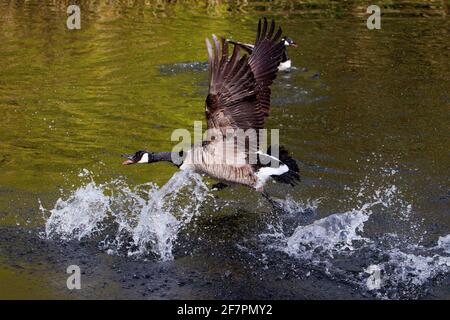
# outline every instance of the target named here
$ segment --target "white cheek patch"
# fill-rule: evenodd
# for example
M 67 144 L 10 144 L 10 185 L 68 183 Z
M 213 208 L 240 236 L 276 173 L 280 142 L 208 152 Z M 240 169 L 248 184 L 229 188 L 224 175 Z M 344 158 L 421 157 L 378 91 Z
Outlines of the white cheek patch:
M 149 159 L 149 155 L 148 153 L 144 153 L 140 160 L 136 163 L 148 163 Z
M 285 40 L 284 43 L 285 46 L 290 46 L 290 43 L 289 42 Z

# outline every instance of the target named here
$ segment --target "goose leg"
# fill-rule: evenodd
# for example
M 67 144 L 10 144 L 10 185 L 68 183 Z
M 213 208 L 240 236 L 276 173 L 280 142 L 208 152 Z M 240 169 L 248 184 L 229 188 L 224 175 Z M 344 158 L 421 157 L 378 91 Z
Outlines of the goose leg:
M 261 193 L 265 198 L 272 206 L 274 210 L 279 211 L 284 211 L 284 210 L 281 205 L 274 200 L 265 192 L 261 192 Z

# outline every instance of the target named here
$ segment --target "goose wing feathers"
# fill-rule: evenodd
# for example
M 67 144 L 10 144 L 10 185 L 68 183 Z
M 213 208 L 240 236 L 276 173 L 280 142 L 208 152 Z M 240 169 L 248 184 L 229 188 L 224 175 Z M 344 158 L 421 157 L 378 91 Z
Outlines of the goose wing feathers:
M 231 40 L 227 40 L 227 42 L 232 44 L 236 46 L 238 46 L 244 50 L 249 54 L 252 54 L 254 47 L 254 45 L 250 44 L 243 43 Z
M 235 46 L 230 58 L 228 54 L 228 45 L 226 40 L 222 38 L 220 42 L 217 37 L 213 35 L 214 49 L 207 38 L 206 43 L 208 51 L 209 69 L 209 90 L 206 100 L 206 116 L 209 128 L 218 129 L 224 133 L 228 129 L 260 129 L 264 127 L 264 122 L 269 113 L 270 105 L 270 86 L 276 77 L 277 69 L 282 57 L 284 46 L 281 40 L 282 31 L 280 27 L 275 34 L 275 24 L 273 20 L 269 28 L 265 18 L 262 24 L 259 20 L 257 35 L 253 52 L 250 56 L 246 55 L 240 56 L 239 46 Z

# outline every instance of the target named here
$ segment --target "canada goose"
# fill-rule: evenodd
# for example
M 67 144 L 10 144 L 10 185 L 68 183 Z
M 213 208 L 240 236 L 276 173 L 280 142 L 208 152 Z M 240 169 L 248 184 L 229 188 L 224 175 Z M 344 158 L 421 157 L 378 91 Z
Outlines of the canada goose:
M 221 181 L 246 185 L 262 192 L 264 185 L 271 176 L 278 181 L 294 185 L 299 179 L 299 170 L 296 163 L 283 148 L 279 148 L 279 158 L 274 157 L 271 149 L 265 153 L 260 150 L 258 144 L 244 143 L 244 148 L 239 148 L 243 142 L 236 142 L 235 137 L 228 139 L 228 132 L 236 133 L 245 130 L 254 130 L 258 132 L 263 129 L 265 120 L 268 116 L 270 107 L 270 86 L 276 77 L 278 67 L 282 59 L 285 49 L 285 43 L 281 39 L 281 27 L 275 34 L 275 24 L 273 19 L 269 29 L 265 18 L 263 24 L 259 21 L 256 41 L 252 54 L 240 56 L 240 47 L 235 45 L 231 57 L 229 57 L 227 41 L 223 38 L 219 41 L 215 35 L 212 36 L 214 41 L 214 50 L 209 40 L 205 39 L 208 52 L 209 74 L 209 90 L 206 100 L 206 117 L 208 129 L 208 138 L 199 145 L 195 145 L 185 152 L 159 152 L 139 151 L 134 154 L 121 155 L 126 158 L 124 165 L 139 163 L 150 163 L 160 161 L 167 161 L 176 165 L 182 170 L 192 170 L 196 172 L 206 174 Z M 228 162 L 230 156 L 241 161 Z M 256 156 L 257 162 L 251 161 Z
M 284 36 L 281 40 L 284 44 L 284 48 L 281 62 L 278 68 L 279 71 L 286 71 L 290 70 L 292 66 L 292 62 L 287 53 L 287 47 L 291 46 L 294 47 L 298 47 L 298 45 L 290 38 L 286 36 Z M 243 43 L 227 39 L 227 42 L 234 44 L 239 46 L 250 54 L 252 54 L 255 45 Z

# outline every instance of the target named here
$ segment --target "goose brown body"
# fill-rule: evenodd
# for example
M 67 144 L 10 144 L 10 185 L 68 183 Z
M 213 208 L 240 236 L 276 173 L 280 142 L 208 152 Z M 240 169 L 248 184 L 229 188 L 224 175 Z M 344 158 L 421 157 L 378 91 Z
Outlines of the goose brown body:
M 212 177 L 222 181 L 243 184 L 252 187 L 256 187 L 258 180 L 258 178 L 252 165 L 248 163 L 246 152 L 236 152 L 235 150 L 226 154 L 231 154 L 232 154 L 232 158 L 226 159 L 226 155 L 224 157 L 224 141 L 217 140 L 219 141 L 209 143 L 204 146 L 194 147 L 188 151 L 180 170 L 189 169 L 198 172 L 207 174 Z

